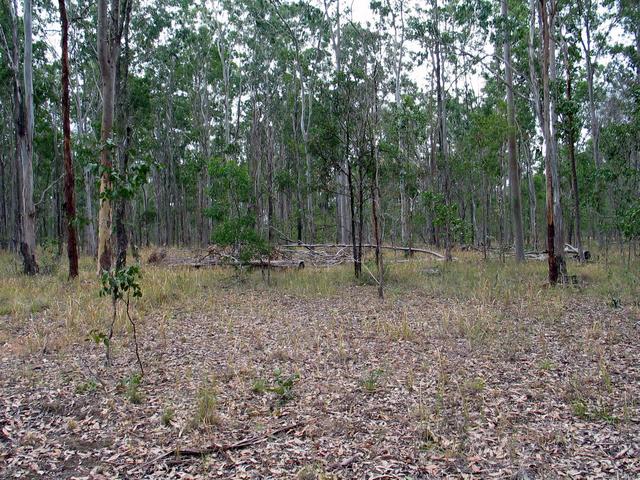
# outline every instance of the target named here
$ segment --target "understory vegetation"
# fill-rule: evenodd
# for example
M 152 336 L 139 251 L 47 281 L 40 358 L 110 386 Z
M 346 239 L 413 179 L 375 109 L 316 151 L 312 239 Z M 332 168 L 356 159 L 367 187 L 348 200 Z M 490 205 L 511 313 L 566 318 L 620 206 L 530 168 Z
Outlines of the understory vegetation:
M 145 376 L 138 371 L 130 322 L 119 308 L 113 342 L 113 367 L 105 367 L 103 349 L 89 338 L 89 332 L 109 324 L 110 298 L 98 296 L 99 284 L 90 259 L 82 258 L 79 279 L 61 282 L 65 265 L 47 275 L 23 276 L 15 256 L 1 255 L 0 325 L 3 444 L 0 465 L 8 477 L 102 474 L 108 477 L 173 478 L 189 475 L 217 478 L 251 478 L 249 471 L 271 478 L 371 478 L 427 478 L 431 476 L 542 476 L 567 475 L 633 478 L 638 472 L 638 383 L 640 270 L 636 259 L 617 258 L 572 266 L 577 282 L 554 290 L 547 285 L 545 262 L 483 261 L 479 253 L 455 251 L 453 263 L 399 255 L 387 258 L 387 299 L 378 300 L 374 282 L 354 279 L 349 265 L 272 273 L 269 285 L 260 273 L 220 268 L 199 269 L 144 265 L 142 296 L 131 303 L 131 314 L 136 323 Z

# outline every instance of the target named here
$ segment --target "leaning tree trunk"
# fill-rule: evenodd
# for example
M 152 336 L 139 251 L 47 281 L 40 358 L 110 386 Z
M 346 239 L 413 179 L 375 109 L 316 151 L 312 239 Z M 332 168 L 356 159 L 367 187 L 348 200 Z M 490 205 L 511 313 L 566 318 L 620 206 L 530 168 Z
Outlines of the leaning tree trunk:
M 513 225 L 513 232 L 515 247 L 515 255 L 516 261 L 521 262 L 525 260 L 524 251 L 524 240 L 522 218 L 520 179 L 520 171 L 517 158 L 516 143 L 516 133 L 515 110 L 513 87 L 513 74 L 511 64 L 511 50 L 509 34 L 509 29 L 505 27 L 504 50 L 505 77 L 505 81 L 507 89 L 507 112 L 509 133 L 508 134 L 509 178 L 511 201 L 511 209 Z M 506 23 L 508 17 L 508 11 L 507 0 L 502 0 L 502 15 Z
M 62 35 L 61 41 L 62 59 L 62 101 L 63 133 L 64 139 L 63 143 L 64 171 L 65 174 L 64 185 L 65 208 L 67 227 L 67 250 L 69 262 L 69 277 L 73 278 L 78 276 L 78 253 L 76 229 L 76 211 L 74 185 L 75 184 L 71 150 L 70 107 L 69 80 L 68 39 L 68 23 L 65 0 L 59 0 L 59 7 Z

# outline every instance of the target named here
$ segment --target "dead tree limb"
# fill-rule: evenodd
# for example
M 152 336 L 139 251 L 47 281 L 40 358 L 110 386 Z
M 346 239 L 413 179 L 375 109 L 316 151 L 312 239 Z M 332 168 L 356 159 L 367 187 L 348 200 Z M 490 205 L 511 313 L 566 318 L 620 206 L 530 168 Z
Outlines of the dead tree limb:
M 437 252 L 421 248 L 407 247 L 402 247 L 381 245 L 380 248 L 395 251 L 412 252 L 428 254 L 443 260 L 445 259 L 444 255 Z M 297 247 L 309 249 L 318 248 L 348 248 L 350 245 L 342 244 L 312 244 L 292 243 L 290 244 L 283 245 L 284 248 L 293 248 Z M 363 244 L 362 248 L 375 249 L 377 245 L 369 244 Z
M 183 458 L 188 458 L 199 457 L 241 449 L 257 444 L 262 443 L 279 434 L 291 431 L 301 427 L 304 423 L 297 423 L 290 425 L 281 427 L 261 436 L 247 437 L 237 442 L 229 444 L 214 444 L 203 449 L 190 450 L 177 448 L 165 453 L 142 465 L 140 468 L 144 469 L 160 461 L 168 459 L 172 457 Z
M 255 268 L 274 269 L 305 269 L 305 262 L 302 260 L 273 260 L 269 261 L 265 259 L 257 259 L 259 260 L 241 261 L 239 260 L 233 261 L 190 262 L 181 263 L 176 265 L 191 267 L 196 269 L 206 267 L 226 266 L 243 267 L 251 269 Z

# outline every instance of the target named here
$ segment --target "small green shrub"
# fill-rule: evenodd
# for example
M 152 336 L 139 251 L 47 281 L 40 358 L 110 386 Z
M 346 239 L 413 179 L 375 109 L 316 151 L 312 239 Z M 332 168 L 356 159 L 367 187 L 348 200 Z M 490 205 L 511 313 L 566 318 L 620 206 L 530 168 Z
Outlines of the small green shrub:
M 546 358 L 540 362 L 540 367 L 539 365 L 540 370 L 544 371 L 548 371 L 552 370 L 555 366 L 553 362 L 550 359 Z
M 125 396 L 130 403 L 136 404 L 140 404 L 142 401 L 142 396 L 139 390 L 139 387 L 141 383 L 142 376 L 138 373 L 132 374 L 121 382 L 121 386 L 124 390 Z
M 284 376 L 279 368 L 274 371 L 274 380 L 272 385 L 268 390 L 276 395 L 276 403 L 280 406 L 293 399 L 294 396 L 293 389 L 295 382 L 299 379 L 299 375 L 295 374 Z
M 373 393 L 378 390 L 380 386 L 380 382 L 384 372 L 382 369 L 374 369 L 367 374 L 361 381 L 361 384 L 365 391 L 369 393 Z
M 580 399 L 571 401 L 571 405 L 572 411 L 574 415 L 581 419 L 588 419 L 588 408 L 586 402 Z
M 477 377 L 472 379 L 465 381 L 464 385 L 464 389 L 465 393 L 473 395 L 474 394 L 478 394 L 482 392 L 485 388 L 486 384 L 484 379 L 480 377 Z
M 93 339 L 98 343 L 97 338 L 104 342 L 106 353 L 106 362 L 109 367 L 112 361 L 111 354 L 111 341 L 114 333 L 114 329 L 116 320 L 118 303 L 123 302 L 125 306 L 125 310 L 126 316 L 132 328 L 136 358 L 139 366 L 141 375 L 144 375 L 144 369 L 140 358 L 136 327 L 130 312 L 130 306 L 131 296 L 135 299 L 143 297 L 140 285 L 141 274 L 139 265 L 133 265 L 125 268 L 121 268 L 103 272 L 101 278 L 101 288 L 99 293 L 101 297 L 107 296 L 111 298 L 112 314 L 108 335 L 98 332 L 99 336 Z
M 174 408 L 170 407 L 166 407 L 163 411 L 161 415 L 161 421 L 162 425 L 168 427 L 172 425 L 175 416 L 175 412 Z
M 90 380 L 82 383 L 76 386 L 75 390 L 76 394 L 82 395 L 85 394 L 95 392 L 97 389 L 97 382 L 92 379 Z
M 293 389 L 295 384 L 299 378 L 299 374 L 284 375 L 280 369 L 276 368 L 273 375 L 273 379 L 269 381 L 260 378 L 255 380 L 252 385 L 252 392 L 259 394 L 270 393 L 274 394 L 275 400 L 275 407 L 280 407 L 282 406 L 294 398 L 294 394 Z
M 262 379 L 256 379 L 253 383 L 251 388 L 252 392 L 258 394 L 262 394 L 266 392 L 268 388 L 268 384 L 266 380 Z
M 201 425 L 210 426 L 218 424 L 220 420 L 217 411 L 217 407 L 218 403 L 216 391 L 213 385 L 205 385 L 199 389 L 197 396 L 195 418 L 194 420 L 196 425 Z

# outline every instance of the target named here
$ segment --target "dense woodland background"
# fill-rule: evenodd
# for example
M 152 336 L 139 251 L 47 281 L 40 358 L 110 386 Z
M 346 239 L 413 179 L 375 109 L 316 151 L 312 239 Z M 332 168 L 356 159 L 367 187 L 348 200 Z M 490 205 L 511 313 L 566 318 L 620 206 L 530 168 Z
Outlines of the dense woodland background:
M 298 480 L 444 478 L 640 478 L 640 2 L 631 0 L 0 0 L 0 478 L 290 478 Z
M 348 2 L 338 0 L 138 1 L 129 0 L 52 2 L 3 0 L 1 5 L 0 94 L 0 247 L 18 251 L 32 219 L 36 242 L 61 252 L 70 226 L 76 227 L 81 249 L 92 256 L 98 254 L 98 230 L 106 231 L 100 240 L 114 244 L 202 246 L 212 243 L 250 247 L 251 254 L 262 253 L 278 242 L 376 244 L 375 223 L 380 225 L 380 243 L 408 246 L 431 243 L 449 251 L 454 244 L 486 248 L 546 251 L 550 234 L 559 257 L 565 241 L 580 249 L 617 245 L 631 256 L 640 231 L 640 8 L 634 0 L 371 1 L 369 19 L 357 18 Z M 67 9 L 71 139 L 76 209 L 71 224 L 65 219 L 63 187 L 63 114 L 61 93 L 60 8 Z M 33 113 L 29 119 L 29 81 L 33 90 Z M 111 101 L 113 129 L 105 128 Z

